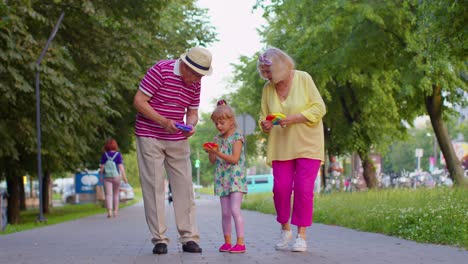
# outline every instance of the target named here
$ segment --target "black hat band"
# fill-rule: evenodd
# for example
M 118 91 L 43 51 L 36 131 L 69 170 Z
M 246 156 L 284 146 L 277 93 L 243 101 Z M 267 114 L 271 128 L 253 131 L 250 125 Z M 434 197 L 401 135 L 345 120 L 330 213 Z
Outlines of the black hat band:
M 189 62 L 194 66 L 202 70 L 207 71 L 209 70 L 209 67 L 205 67 L 193 61 L 186 55 L 186 57 L 185 57 L 188 62 Z

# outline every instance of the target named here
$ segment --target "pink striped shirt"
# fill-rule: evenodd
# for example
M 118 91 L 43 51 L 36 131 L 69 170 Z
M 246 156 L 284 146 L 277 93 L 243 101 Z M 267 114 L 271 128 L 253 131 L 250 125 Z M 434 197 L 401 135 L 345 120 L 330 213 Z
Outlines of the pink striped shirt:
M 197 83 L 190 85 L 186 85 L 182 80 L 181 76 L 178 74 L 179 68 L 175 72 L 176 60 L 161 60 L 151 67 L 141 81 L 139 86 L 139 90 L 151 98 L 149 102 L 153 109 L 161 115 L 182 124 L 187 108 L 194 109 L 198 109 L 200 101 L 200 96 L 201 84 Z M 174 134 L 168 134 L 160 124 L 153 121 L 138 113 L 136 117 L 135 130 L 136 136 L 143 137 L 150 137 L 165 140 L 177 141 L 178 140 L 187 140 L 180 131 Z

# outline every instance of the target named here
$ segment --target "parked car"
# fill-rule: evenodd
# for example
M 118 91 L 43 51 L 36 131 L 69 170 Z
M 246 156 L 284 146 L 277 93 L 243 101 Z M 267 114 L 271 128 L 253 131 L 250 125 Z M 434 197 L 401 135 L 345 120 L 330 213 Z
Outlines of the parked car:
M 52 189 L 54 193 L 63 193 L 65 186 L 72 184 L 74 184 L 74 178 L 58 178 L 53 181 L 53 185 Z
M 122 181 L 120 186 L 119 189 L 119 197 L 121 202 L 125 202 L 129 200 L 131 200 L 135 198 L 133 187 L 129 184 Z M 62 199 L 63 203 L 75 203 L 76 199 L 75 189 L 75 185 L 73 184 L 68 184 L 64 186 L 63 190 Z
M 69 203 L 75 203 L 75 187 L 74 183 L 67 183 L 69 184 L 65 184 L 62 188 L 62 201 L 64 204 Z

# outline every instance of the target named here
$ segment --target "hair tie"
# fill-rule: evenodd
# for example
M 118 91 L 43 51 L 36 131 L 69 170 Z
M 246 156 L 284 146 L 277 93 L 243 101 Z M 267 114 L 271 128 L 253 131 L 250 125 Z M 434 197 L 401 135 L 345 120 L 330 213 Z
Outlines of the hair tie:
M 220 99 L 217 103 L 217 106 L 223 105 L 227 105 L 227 103 L 223 98 L 221 101 Z
M 260 56 L 259 57 L 258 61 L 262 64 L 265 65 L 270 66 L 272 65 L 272 61 L 266 58 L 266 55 L 265 54 Z

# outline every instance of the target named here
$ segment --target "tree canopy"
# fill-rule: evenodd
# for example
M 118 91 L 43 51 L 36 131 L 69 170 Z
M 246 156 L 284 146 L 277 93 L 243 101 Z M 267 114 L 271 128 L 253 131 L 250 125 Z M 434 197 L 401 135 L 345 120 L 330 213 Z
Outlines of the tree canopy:
M 2 77 L 0 81 L 0 135 L 3 139 L 0 149 L 0 176 L 9 179 L 27 174 L 35 175 L 37 150 L 35 112 L 35 88 L 34 75 L 37 69 L 40 74 L 40 89 L 43 171 L 56 172 L 88 168 L 97 168 L 103 144 L 108 137 L 115 137 L 124 153 L 132 147 L 135 110 L 131 104 L 140 80 L 146 71 L 155 61 L 178 56 L 193 44 L 203 46 L 217 39 L 214 30 L 205 16 L 206 10 L 198 8 L 192 0 L 173 1 L 163 0 L 136 0 L 126 1 L 90 0 L 59 0 L 51 1 L 24 0 L 20 1 L 4 1 L 0 3 L 0 73 Z M 65 16 L 39 68 L 36 68 L 36 62 L 57 20 L 63 11 Z M 8 190 L 15 194 L 17 190 Z
M 309 72 L 314 79 L 327 105 L 327 114 L 324 119 L 327 152 L 331 154 L 359 153 L 364 167 L 364 174 L 372 174 L 371 170 L 366 171 L 366 167 L 372 168 L 368 155 L 375 151 L 384 153 L 392 142 L 406 136 L 408 125 L 412 124 L 414 118 L 425 113 L 431 115 L 431 120 L 441 120 L 442 113 L 447 116 L 454 115 L 449 105 L 466 105 L 466 99 L 460 91 L 467 91 L 466 80 L 461 77 L 466 70 L 466 29 L 463 25 L 467 7 L 456 1 L 352 1 L 339 1 L 274 0 L 257 2 L 257 8 L 263 8 L 267 24 L 260 30 L 266 46 L 275 46 L 284 50 L 295 59 L 296 68 Z M 252 59 L 243 58 L 237 68 L 235 79 L 239 82 L 240 88 L 236 96 L 256 101 L 250 105 L 259 105 L 258 95 L 261 91 L 258 75 L 253 77 L 256 53 Z M 452 161 L 451 153 L 448 134 L 444 134 L 440 121 L 435 121 L 433 127 L 445 157 Z M 370 175 L 366 178 L 369 187 L 375 186 L 375 179 Z M 457 163 L 447 165 L 453 168 L 452 177 L 456 177 Z

